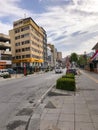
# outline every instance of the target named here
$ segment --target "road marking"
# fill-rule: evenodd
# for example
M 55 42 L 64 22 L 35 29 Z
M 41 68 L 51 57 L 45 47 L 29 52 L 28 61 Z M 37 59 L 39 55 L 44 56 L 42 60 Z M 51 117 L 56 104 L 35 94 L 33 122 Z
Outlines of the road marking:
M 88 78 L 92 80 L 96 83 L 98 83 L 98 80 L 89 75 L 82 71 L 80 72 L 82 73 L 88 77 Z

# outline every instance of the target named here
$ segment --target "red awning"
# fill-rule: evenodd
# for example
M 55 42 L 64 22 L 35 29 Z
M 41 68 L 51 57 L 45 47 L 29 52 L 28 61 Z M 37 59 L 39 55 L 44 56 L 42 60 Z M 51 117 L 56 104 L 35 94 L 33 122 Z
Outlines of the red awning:
M 98 56 L 98 49 L 91 58 L 91 60 L 93 60 L 97 58 Z

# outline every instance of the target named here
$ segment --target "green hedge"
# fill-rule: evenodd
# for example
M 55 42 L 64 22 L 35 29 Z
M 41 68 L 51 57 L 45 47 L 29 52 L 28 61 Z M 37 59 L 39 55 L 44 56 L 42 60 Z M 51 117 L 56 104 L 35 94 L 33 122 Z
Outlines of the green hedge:
M 74 74 L 70 74 L 72 73 L 64 75 L 63 74 L 62 78 L 68 78 L 75 79 L 75 78 Z
M 75 81 L 75 79 L 69 78 L 61 78 L 57 80 L 56 84 L 56 88 L 59 89 L 65 90 L 74 91 L 76 90 Z

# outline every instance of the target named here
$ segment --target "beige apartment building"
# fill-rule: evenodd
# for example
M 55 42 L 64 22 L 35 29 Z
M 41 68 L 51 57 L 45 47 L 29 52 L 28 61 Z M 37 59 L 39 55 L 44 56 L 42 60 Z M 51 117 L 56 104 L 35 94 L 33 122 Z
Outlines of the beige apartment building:
M 9 33 L 11 40 L 12 57 L 13 59 L 12 58 L 13 67 L 17 67 L 19 66 L 23 67 L 24 65 L 33 67 L 34 66 L 40 66 L 45 62 L 44 59 L 45 56 L 42 54 L 44 54 L 44 50 L 43 49 L 46 44 L 45 45 L 43 44 L 47 42 L 46 37 L 47 36 L 45 30 L 41 27 L 40 27 L 35 23 L 31 17 L 28 18 L 21 19 L 19 20 L 14 22 L 13 25 L 13 29 L 9 31 Z
M 57 61 L 62 61 L 62 52 L 57 52 Z
M 12 64 L 12 60 L 11 62 L 12 59 L 11 50 L 10 37 L 7 35 L 0 33 L 0 69 L 4 69 L 11 68 Z
M 57 66 L 56 65 L 57 54 L 57 50 L 54 45 L 49 43 L 48 46 L 48 47 L 52 49 L 51 50 L 53 57 L 53 67 Z

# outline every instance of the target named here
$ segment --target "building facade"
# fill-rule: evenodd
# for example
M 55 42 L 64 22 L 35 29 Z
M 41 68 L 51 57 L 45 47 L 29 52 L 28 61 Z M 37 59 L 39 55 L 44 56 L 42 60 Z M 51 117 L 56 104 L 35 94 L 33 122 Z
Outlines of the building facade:
M 62 52 L 57 52 L 57 61 L 62 61 Z
M 47 68 L 48 67 L 47 56 L 47 36 L 46 31 L 42 28 L 41 28 L 43 32 L 43 36 L 44 34 L 43 39 L 43 62 L 42 66 L 43 68 Z
M 35 23 L 31 17 L 23 19 L 21 19 L 17 21 L 16 20 L 13 24 L 13 29 L 9 31 L 9 34 L 11 39 L 12 55 L 13 60 L 12 58 L 13 67 L 19 67 L 19 66 L 23 67 L 24 65 L 32 67 L 37 67 L 41 66 L 44 62 L 45 59 L 44 50 L 47 40 L 46 41 L 47 37 L 45 30 L 40 27 Z
M 96 44 L 92 49 L 93 50 L 95 50 L 95 52 L 91 58 L 90 69 L 90 70 L 95 72 L 98 73 L 98 41 Z
M 47 58 L 48 66 L 49 68 L 54 67 L 53 54 L 53 53 L 50 47 L 48 45 L 47 48 Z
M 62 52 L 57 52 L 57 64 L 60 66 L 62 66 Z
M 57 54 L 57 50 L 54 45 L 53 45 L 49 43 L 48 45 L 51 49 L 53 56 L 53 67 L 57 66 L 56 65 Z
M 4 69 L 11 68 L 12 62 L 11 63 L 12 58 L 11 51 L 10 38 L 9 36 L 4 34 L 0 33 L 0 69 Z

